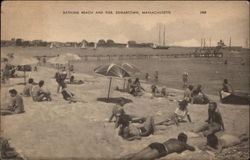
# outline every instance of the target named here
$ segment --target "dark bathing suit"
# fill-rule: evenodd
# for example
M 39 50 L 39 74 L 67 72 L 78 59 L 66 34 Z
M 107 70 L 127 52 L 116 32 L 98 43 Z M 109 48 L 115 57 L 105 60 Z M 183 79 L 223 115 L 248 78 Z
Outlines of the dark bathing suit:
M 186 150 L 193 150 L 195 149 L 191 146 L 190 146 L 187 144 L 176 139 L 173 138 L 163 143 L 156 143 L 158 142 L 150 144 L 149 147 L 152 149 L 156 149 L 159 153 L 159 154 L 158 158 L 166 156 L 168 154 L 176 152 L 176 153 L 180 153 Z
M 158 158 L 166 156 L 168 153 L 164 145 L 164 144 L 156 142 L 155 143 L 151 143 L 148 147 L 150 147 L 152 149 L 156 149 L 159 153 L 159 154 Z
M 146 137 L 152 134 L 153 133 L 149 131 L 144 127 L 140 127 L 139 129 L 141 133 L 141 136 Z M 143 133 L 148 132 L 145 134 Z

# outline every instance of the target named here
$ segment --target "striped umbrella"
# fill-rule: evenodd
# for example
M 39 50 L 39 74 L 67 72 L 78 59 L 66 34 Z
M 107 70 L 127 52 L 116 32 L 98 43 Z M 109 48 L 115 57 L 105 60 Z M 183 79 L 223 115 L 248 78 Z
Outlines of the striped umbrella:
M 95 73 L 100 74 L 106 76 L 110 78 L 108 93 L 108 95 L 107 99 L 109 99 L 110 90 L 112 79 L 112 77 L 118 77 L 120 78 L 131 77 L 129 73 L 123 68 L 120 66 L 116 64 L 106 64 L 108 65 L 103 65 L 99 66 L 96 68 L 94 70 Z

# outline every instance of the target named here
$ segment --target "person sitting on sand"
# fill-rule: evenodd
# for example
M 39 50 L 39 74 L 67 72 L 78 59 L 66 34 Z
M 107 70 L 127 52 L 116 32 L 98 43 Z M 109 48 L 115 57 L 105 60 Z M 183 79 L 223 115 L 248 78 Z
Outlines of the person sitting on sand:
M 223 86 L 221 90 L 225 92 L 232 93 L 233 92 L 233 88 L 232 88 L 231 84 L 229 84 L 227 79 L 224 79 L 224 81 L 222 85 Z
M 69 103 L 70 103 L 74 102 L 72 103 L 81 102 L 85 103 L 87 102 L 76 98 L 74 94 L 75 93 L 73 93 L 67 89 L 67 85 L 65 84 L 62 85 L 62 89 L 61 93 L 63 97 L 64 100 L 69 101 Z
M 217 107 L 217 103 L 215 102 L 209 102 L 208 117 L 209 118 L 205 121 L 208 122 L 202 126 L 194 131 L 196 133 L 203 132 L 203 135 L 206 136 L 217 132 L 221 130 L 225 130 L 224 125 L 221 114 L 218 110 Z
M 0 158 L 4 159 L 2 160 L 8 160 L 6 159 L 11 160 L 12 158 L 12 160 L 16 159 L 14 160 L 23 160 L 22 156 L 14 149 L 16 148 L 10 147 L 10 145 L 8 141 L 9 140 L 2 137 L 0 137 Z
M 164 86 L 161 90 L 161 92 L 159 91 L 156 85 L 152 85 L 151 88 L 152 97 L 165 97 L 167 95 L 166 90 L 166 89 Z
M 190 123 L 191 122 L 192 122 L 187 108 L 188 104 L 186 100 L 184 100 L 177 102 L 179 103 L 179 107 L 175 110 L 174 114 L 170 116 L 171 117 L 165 120 L 155 124 L 156 125 L 168 125 L 166 126 L 170 125 L 175 124 L 178 126 L 180 121 L 181 122 L 186 122 L 183 120 L 187 117 Z
M 130 93 L 132 88 L 132 80 L 130 79 L 129 78 L 127 84 L 126 88 L 126 92 Z
M 219 95 L 220 93 L 220 99 L 222 99 L 232 94 L 234 91 L 231 85 L 232 84 L 229 84 L 227 79 L 224 79 L 224 81 L 222 85 L 222 90 L 221 88 Z
M 151 92 L 153 96 L 158 93 L 159 93 L 159 91 L 156 85 L 152 84 L 154 85 L 151 85 Z
M 164 86 L 161 90 L 161 94 L 163 97 L 168 95 L 168 93 L 166 91 L 166 87 Z
M 119 132 L 119 135 L 126 140 L 131 141 L 137 139 L 141 139 L 141 137 L 145 137 L 150 135 L 154 133 L 155 129 L 154 122 L 154 120 L 152 116 L 146 118 L 144 122 L 141 126 L 135 126 L 132 124 L 131 123 L 127 117 L 123 117 L 124 115 L 125 114 L 121 114 L 121 120 L 120 118 L 118 123 L 122 124 L 121 125 Z M 119 122 L 121 121 L 122 119 L 122 122 Z
M 124 99 L 122 97 L 119 102 L 120 103 L 118 103 L 113 107 L 111 116 L 110 117 L 108 121 L 111 122 L 112 122 L 112 120 L 115 116 L 115 128 L 116 128 L 123 123 L 124 120 L 123 119 L 127 119 L 127 120 L 132 122 L 133 123 L 143 123 L 145 121 L 145 117 L 140 117 L 133 115 L 126 114 L 124 110 L 124 107 L 123 107 L 126 103 Z M 122 114 L 122 118 L 121 117 Z
M 193 90 L 191 94 L 192 98 L 191 103 L 196 104 L 207 104 L 209 101 L 208 97 L 202 92 L 202 85 L 199 84 L 196 89 Z
M 192 95 L 193 85 L 189 85 L 188 87 L 184 92 L 184 98 L 183 99 L 187 101 L 189 104 L 192 100 Z
M 172 153 L 177 153 L 179 154 L 187 150 L 191 151 L 195 151 L 195 149 L 194 147 L 187 144 L 187 140 L 188 138 L 186 134 L 182 133 L 180 133 L 177 138 L 178 139 L 172 138 L 162 143 L 160 143 L 156 142 L 152 143 L 145 148 L 138 152 L 133 154 L 130 154 L 121 158 L 123 160 L 152 160 L 164 157 Z
M 68 90 L 67 91 L 67 87 L 66 84 L 63 84 L 62 87 L 62 91 L 61 92 L 64 100 L 69 101 L 70 104 L 72 102 L 75 103 L 77 102 L 74 97 L 74 94 Z
M 213 151 L 219 153 L 223 150 L 222 149 L 234 146 L 235 145 L 237 145 L 243 142 L 248 140 L 249 138 L 250 137 L 246 135 L 248 134 L 242 134 L 238 136 L 237 136 L 226 134 L 223 135 L 218 138 L 215 134 L 211 134 L 207 136 L 207 141 L 206 145 L 199 146 L 199 149 L 204 150 L 208 150 Z
M 28 84 L 25 85 L 23 92 L 23 96 L 30 97 L 32 94 L 32 90 L 34 82 L 33 78 L 31 78 L 28 80 Z
M 15 114 L 22 113 L 24 112 L 24 108 L 23 99 L 18 93 L 15 89 L 11 89 L 10 91 L 9 89 L 10 99 L 10 100 L 8 104 L 6 105 L 2 105 L 1 112 L 2 115 L 9 114 Z
M 115 116 L 121 112 L 124 112 L 123 107 L 125 105 L 125 101 L 122 99 L 118 102 L 120 103 L 118 103 L 113 107 L 111 117 L 110 115 L 109 122 L 111 122 L 114 117 L 116 118 L 115 123 L 117 119 L 117 116 Z
M 39 102 L 44 101 L 50 101 L 52 100 L 50 94 L 50 92 L 43 89 L 44 83 L 44 82 L 45 81 L 41 80 L 38 85 L 38 86 L 33 87 L 32 92 L 33 101 Z
M 139 78 L 136 78 L 132 85 L 131 84 L 131 89 L 130 94 L 132 94 L 134 96 L 141 96 L 142 94 L 142 90 L 146 91 L 142 88 L 142 87 L 140 83 Z

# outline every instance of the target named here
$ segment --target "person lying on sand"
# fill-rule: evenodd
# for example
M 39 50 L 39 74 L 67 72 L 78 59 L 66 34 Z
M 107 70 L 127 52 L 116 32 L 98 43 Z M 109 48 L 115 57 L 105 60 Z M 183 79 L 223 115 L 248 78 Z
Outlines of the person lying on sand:
M 24 106 L 22 97 L 21 97 L 15 89 L 11 89 L 10 91 L 9 89 L 10 99 L 10 100 L 8 104 L 4 105 L 1 106 L 1 113 L 2 115 L 9 114 L 14 114 L 23 113 L 24 111 Z
M 164 157 L 172 153 L 181 153 L 186 150 L 195 151 L 195 149 L 194 147 L 187 144 L 187 140 L 188 138 L 186 134 L 182 133 L 180 133 L 177 139 L 173 138 L 170 139 L 162 143 L 160 143 L 156 142 L 152 143 L 145 148 L 138 152 L 133 154 L 130 154 L 121 158 L 121 160 L 153 160 L 155 159 Z
M 203 132 L 203 134 L 206 138 L 206 136 L 217 132 L 221 130 L 225 130 L 223 120 L 221 114 L 217 108 L 217 103 L 215 102 L 211 102 L 209 103 L 208 114 L 208 119 L 206 121 L 207 123 L 195 130 L 193 131 L 196 133 Z
M 119 132 L 119 135 L 126 140 L 131 141 L 137 139 L 141 139 L 141 137 L 145 137 L 150 135 L 154 133 L 155 128 L 154 124 L 154 120 L 151 116 L 146 118 L 145 122 L 140 126 L 134 126 L 129 120 L 125 118 L 123 114 L 120 114 L 121 118 L 120 121 L 122 120 L 122 122 L 120 122 L 121 125 Z
M 209 101 L 208 97 L 203 93 L 202 89 L 202 85 L 199 84 L 192 92 L 191 97 L 192 95 L 192 98 L 191 103 L 194 104 L 207 104 Z
M 218 137 L 214 134 L 213 133 L 207 136 L 207 144 L 205 145 L 199 146 L 199 149 L 204 150 L 202 151 L 207 150 L 212 151 L 218 153 L 219 153 L 223 150 L 222 149 L 234 146 L 235 145 L 237 145 L 245 141 L 249 140 L 249 136 L 246 135 L 248 134 L 241 134 L 240 136 L 236 136 L 227 134 L 221 135 L 223 136 Z
M 41 80 L 38 85 L 38 86 L 33 87 L 32 92 L 33 101 L 39 102 L 44 101 L 50 101 L 52 100 L 50 92 L 45 90 L 43 87 L 44 86 L 44 82 L 45 81 Z
M 75 77 L 73 75 L 70 77 L 70 81 L 65 81 L 66 84 L 82 84 L 85 83 L 81 80 L 75 80 Z
M 31 78 L 28 80 L 28 84 L 25 85 L 23 92 L 23 96 L 30 97 L 32 94 L 32 90 L 34 82 L 33 78 Z
M 85 103 L 87 102 L 76 98 L 74 94 L 75 93 L 73 93 L 67 89 L 67 85 L 65 84 L 62 85 L 62 89 L 61 93 L 63 97 L 64 100 L 69 101 L 69 103 L 70 103 L 74 102 L 72 103 L 81 102 Z
M 187 117 L 190 123 L 191 122 L 192 122 L 187 108 L 188 104 L 189 103 L 185 100 L 183 100 L 178 102 L 179 106 L 175 111 L 173 115 L 169 116 L 171 117 L 165 120 L 155 124 L 156 125 L 168 125 L 166 126 L 170 125 L 175 124 L 178 126 L 180 122 L 186 122 L 183 120 Z

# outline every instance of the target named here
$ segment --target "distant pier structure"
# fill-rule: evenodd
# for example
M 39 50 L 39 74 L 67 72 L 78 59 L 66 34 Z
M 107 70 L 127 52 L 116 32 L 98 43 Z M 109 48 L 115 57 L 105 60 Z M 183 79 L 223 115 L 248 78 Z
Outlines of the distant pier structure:
M 96 60 L 97 61 L 103 61 L 101 60 L 109 61 L 117 59 L 117 60 L 136 59 L 146 59 L 144 60 L 156 59 L 163 60 L 161 59 L 180 58 L 221 58 L 223 57 L 223 53 L 218 50 L 204 50 L 200 51 L 199 49 L 196 49 L 195 52 L 191 53 L 173 54 L 120 54 L 122 55 L 114 54 L 103 55 L 97 54 L 79 55 L 82 59 L 84 61 Z M 36 56 L 38 59 L 38 57 L 42 57 L 51 58 L 55 56 L 53 56 Z
M 118 54 L 100 55 L 80 55 L 84 61 L 95 60 L 99 61 L 104 60 L 110 61 L 113 60 L 117 59 L 118 60 L 122 60 L 131 59 L 129 60 L 136 59 L 143 59 L 147 60 L 152 59 L 163 59 L 168 58 L 166 59 L 173 58 L 221 58 L 223 57 L 223 53 L 219 52 L 203 52 L 199 53 L 193 52 L 195 53 L 177 54 L 140 54 L 141 55 L 128 54 L 116 55 Z

